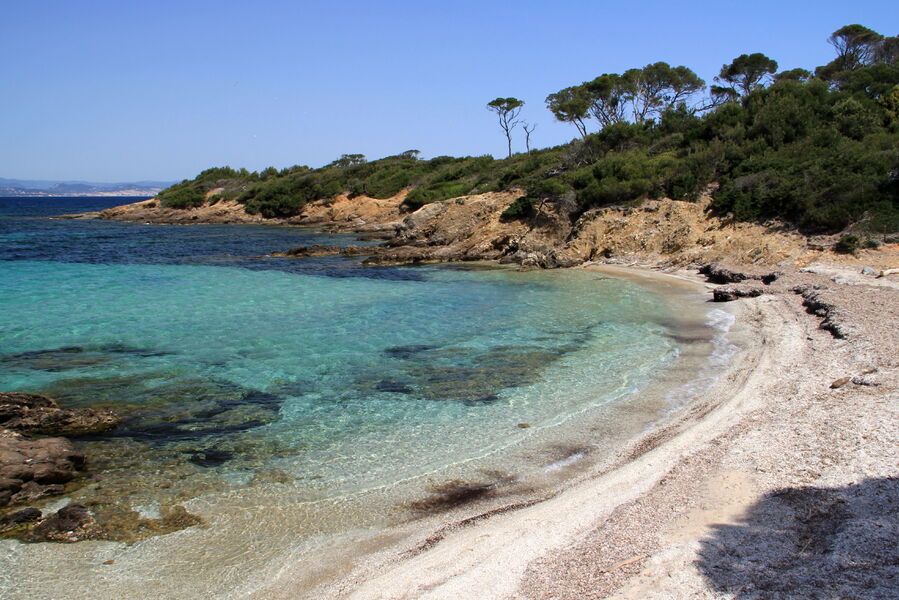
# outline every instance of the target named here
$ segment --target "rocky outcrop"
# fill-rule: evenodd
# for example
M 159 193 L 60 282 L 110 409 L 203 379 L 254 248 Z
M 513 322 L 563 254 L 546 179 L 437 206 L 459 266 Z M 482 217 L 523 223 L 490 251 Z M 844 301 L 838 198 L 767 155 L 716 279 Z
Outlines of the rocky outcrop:
M 37 394 L 30 394 L 18 392 L 0 392 L 0 427 L 25 433 L 48 435 L 76 436 L 103 433 L 112 429 L 118 424 L 119 419 L 113 412 L 88 408 L 74 409 L 64 409 L 59 407 L 55 401 L 48 397 Z
M 714 262 L 701 266 L 698 272 L 705 276 L 710 283 L 721 284 L 739 283 L 749 280 L 753 280 L 760 281 L 766 285 L 770 285 L 774 281 L 780 276 L 780 272 L 748 268 L 744 266 L 739 268 L 729 267 L 718 262 Z
M 814 285 L 800 285 L 791 289 L 802 297 L 803 305 L 810 314 L 814 314 L 822 319 L 820 328 L 830 332 L 835 338 L 842 339 L 847 337 L 848 331 L 841 318 L 835 304 L 828 301 L 826 297 L 828 290 L 820 288 Z
M 752 286 L 723 286 L 713 290 L 713 301 L 718 302 L 729 302 L 741 298 L 748 298 L 757 297 L 763 294 L 764 290 L 758 287 Z
M 47 496 L 59 494 L 64 491 L 64 484 L 74 479 L 85 468 L 85 456 L 76 450 L 70 441 L 60 437 L 37 439 L 30 439 L 19 433 L 4 429 L 0 431 L 0 507 L 39 499 Z
M 356 245 L 344 246 L 336 246 L 315 244 L 310 246 L 301 246 L 290 249 L 284 252 L 275 252 L 268 256 L 274 257 L 297 258 L 321 257 L 336 256 L 344 256 L 348 257 L 369 255 L 377 250 L 377 246 L 360 246 Z

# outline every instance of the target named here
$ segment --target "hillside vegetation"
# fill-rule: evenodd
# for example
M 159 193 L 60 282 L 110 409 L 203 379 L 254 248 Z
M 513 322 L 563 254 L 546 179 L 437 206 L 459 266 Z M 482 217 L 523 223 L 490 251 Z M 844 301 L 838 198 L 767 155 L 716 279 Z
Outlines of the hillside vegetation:
M 799 68 L 777 72 L 778 64 L 761 53 L 745 54 L 724 65 L 710 87 L 687 67 L 656 63 L 620 74 L 607 74 L 549 95 L 545 102 L 556 119 L 573 124 L 580 136 L 568 144 L 516 154 L 500 161 L 489 156 L 420 158 L 416 150 L 372 161 L 350 153 L 319 169 L 302 166 L 253 172 L 226 167 L 207 170 L 158 194 L 161 205 L 170 208 L 191 208 L 209 202 L 230 199 L 242 203 L 248 213 L 281 218 L 298 214 L 307 203 L 343 194 L 385 198 L 411 188 L 403 203 L 410 211 L 431 202 L 473 194 L 521 189 L 526 192 L 505 210 L 504 219 L 529 219 L 537 202 L 562 198 L 574 199 L 581 211 L 609 205 L 637 205 L 648 199 L 694 200 L 716 183 L 711 209 L 740 221 L 783 220 L 807 232 L 834 232 L 848 228 L 871 235 L 899 231 L 899 38 L 883 36 L 860 25 L 849 25 L 834 32 L 829 39 L 837 58 L 812 72 Z

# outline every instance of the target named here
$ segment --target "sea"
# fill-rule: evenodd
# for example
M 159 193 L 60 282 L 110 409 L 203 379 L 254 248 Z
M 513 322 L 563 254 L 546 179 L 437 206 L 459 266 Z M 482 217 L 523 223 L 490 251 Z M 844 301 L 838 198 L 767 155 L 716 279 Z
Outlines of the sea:
M 252 598 L 278 577 L 294 577 L 297 597 L 315 597 L 315 587 L 382 541 L 387 531 L 413 532 L 420 524 L 546 494 L 600 461 L 612 461 L 628 441 L 675 415 L 713 383 L 735 349 L 726 336 L 734 318 L 708 305 L 695 287 L 657 284 L 584 270 L 527 271 L 486 263 L 415 266 L 364 266 L 359 257 L 272 258 L 271 253 L 311 244 L 341 245 L 374 243 L 310 228 L 266 225 L 165 225 L 62 218 L 58 215 L 101 210 L 132 198 L 0 198 L 0 390 L 47 394 L 66 407 L 111 408 L 123 422 L 108 434 L 72 439 L 88 457 L 88 473 L 64 495 L 35 504 L 48 512 L 74 501 L 88 506 L 108 530 L 105 539 L 63 544 L 0 540 L 0 598 Z M 199 518 L 185 523 L 171 517 L 176 506 Z

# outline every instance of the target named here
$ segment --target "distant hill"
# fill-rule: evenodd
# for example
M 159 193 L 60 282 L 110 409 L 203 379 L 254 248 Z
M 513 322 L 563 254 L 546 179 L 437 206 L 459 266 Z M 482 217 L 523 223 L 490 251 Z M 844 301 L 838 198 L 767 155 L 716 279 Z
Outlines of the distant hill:
M 153 181 L 148 180 L 133 182 L 107 183 L 80 181 L 29 180 L 0 178 L 0 196 L 144 196 L 154 195 L 175 182 Z

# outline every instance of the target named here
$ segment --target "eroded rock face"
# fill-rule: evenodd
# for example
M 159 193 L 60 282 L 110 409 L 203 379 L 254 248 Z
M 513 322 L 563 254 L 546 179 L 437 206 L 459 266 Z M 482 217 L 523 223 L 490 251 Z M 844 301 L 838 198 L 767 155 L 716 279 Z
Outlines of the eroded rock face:
M 59 407 L 53 399 L 42 395 L 17 392 L 0 392 L 0 427 L 20 432 L 54 436 L 58 435 L 75 436 L 102 433 L 112 429 L 119 423 L 119 419 L 113 412 L 88 408 L 72 409 L 64 409 Z
M 713 300 L 716 302 L 729 302 L 741 298 L 748 298 L 757 297 L 765 293 L 761 288 L 752 286 L 723 286 L 713 290 Z
M 30 439 L 18 433 L 7 430 L 0 430 L 0 507 L 33 500 L 63 492 L 63 484 L 75 478 L 85 465 L 85 456 L 76 450 L 68 440 L 61 438 Z

